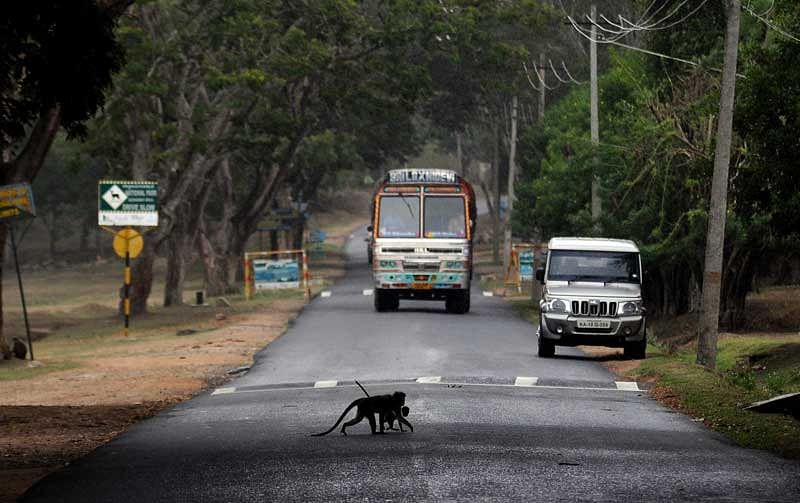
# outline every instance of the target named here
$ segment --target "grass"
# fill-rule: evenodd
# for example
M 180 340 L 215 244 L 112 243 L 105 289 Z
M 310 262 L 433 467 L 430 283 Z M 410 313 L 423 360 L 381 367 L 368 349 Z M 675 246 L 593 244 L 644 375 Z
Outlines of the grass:
M 693 348 L 687 347 L 671 354 L 656 346 L 651 346 L 649 356 L 640 366 L 629 373 L 630 377 L 655 381 L 654 395 L 666 403 L 699 419 L 710 428 L 730 437 L 742 446 L 768 450 L 792 459 L 800 459 L 800 422 L 788 415 L 755 413 L 742 408 L 753 402 L 770 398 L 776 395 L 800 391 L 800 335 L 765 336 L 739 335 L 727 335 L 718 342 L 717 370 L 712 372 L 694 363 L 695 355 Z

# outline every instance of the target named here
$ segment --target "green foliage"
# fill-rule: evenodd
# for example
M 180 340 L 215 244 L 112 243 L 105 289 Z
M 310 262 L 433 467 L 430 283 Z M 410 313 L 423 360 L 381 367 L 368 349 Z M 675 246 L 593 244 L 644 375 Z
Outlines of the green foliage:
M 69 134 L 82 135 L 85 131 L 84 123 L 104 104 L 104 94 L 110 86 L 112 73 L 120 68 L 123 58 L 122 51 L 114 35 L 115 19 L 93 0 L 76 0 L 68 2 L 3 2 L 0 8 L 0 116 L 0 150 L 24 138 L 28 127 L 34 123 L 41 112 L 57 104 L 61 106 L 61 124 Z

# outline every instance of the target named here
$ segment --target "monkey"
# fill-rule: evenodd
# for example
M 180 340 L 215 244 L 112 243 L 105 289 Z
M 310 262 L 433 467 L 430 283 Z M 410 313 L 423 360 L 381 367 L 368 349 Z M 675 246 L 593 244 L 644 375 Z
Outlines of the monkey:
M 384 420 L 387 424 L 387 430 L 391 430 L 396 431 L 397 429 L 393 426 L 396 419 L 395 412 L 393 411 L 386 415 Z M 402 416 L 407 417 L 410 410 L 408 406 L 403 406 L 401 409 Z M 398 420 L 399 431 L 404 432 L 402 423 Z
M 396 431 L 393 425 L 397 417 L 394 411 L 390 411 L 389 413 L 380 415 L 381 427 L 385 422 L 387 425 L 387 429 L 390 430 Z M 401 408 L 402 417 L 407 417 L 410 410 L 406 405 Z M 354 382 L 357 384 L 367 397 L 370 397 L 369 393 L 366 390 L 358 381 L 354 379 Z M 399 431 L 404 432 L 403 428 L 403 424 L 398 420 Z
M 361 421 L 366 417 L 370 425 L 372 434 L 376 434 L 375 414 L 377 413 L 381 419 L 387 417 L 388 413 L 393 412 L 399 423 L 405 423 L 413 432 L 413 427 L 408 421 L 403 418 L 401 410 L 405 403 L 405 393 L 399 392 L 394 392 L 393 394 L 379 395 L 360 398 L 352 402 L 344 411 L 333 426 L 325 432 L 312 435 L 313 436 L 324 436 L 331 432 L 337 427 L 352 408 L 357 407 L 356 416 L 351 420 L 343 424 L 341 430 L 342 434 L 346 435 L 346 428 L 355 425 Z M 384 420 L 380 424 L 380 433 L 384 434 Z

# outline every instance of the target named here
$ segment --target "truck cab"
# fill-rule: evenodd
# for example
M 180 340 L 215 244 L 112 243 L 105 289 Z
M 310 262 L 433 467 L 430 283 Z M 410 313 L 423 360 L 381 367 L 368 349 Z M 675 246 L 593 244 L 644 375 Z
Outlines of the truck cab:
M 553 357 L 556 346 L 592 345 L 624 348 L 625 357 L 643 359 L 646 352 L 646 321 L 642 295 L 642 271 L 640 251 L 633 241 L 603 238 L 560 237 L 550 239 L 545 267 L 536 271 L 537 280 L 544 285 L 540 302 L 540 320 L 538 330 L 538 353 L 540 357 Z

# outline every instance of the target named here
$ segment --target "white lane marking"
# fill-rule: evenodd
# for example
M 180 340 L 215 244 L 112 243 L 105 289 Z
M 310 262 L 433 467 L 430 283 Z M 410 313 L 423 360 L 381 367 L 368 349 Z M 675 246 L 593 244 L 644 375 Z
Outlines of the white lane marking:
M 540 390 L 544 389 L 584 391 L 626 392 L 642 392 L 642 390 L 612 388 L 556 386 L 546 385 L 526 386 L 516 386 L 512 384 L 467 383 L 457 382 L 432 382 L 431 384 L 435 384 L 443 386 L 476 387 L 524 388 Z M 219 394 L 230 393 L 240 394 L 245 393 L 257 393 L 307 390 L 320 389 L 315 386 L 311 387 L 302 387 L 292 386 L 290 387 L 281 387 L 261 389 L 247 389 L 237 390 L 234 388 L 223 388 L 226 389 L 231 389 L 236 391 L 225 391 Z M 400 381 L 396 382 L 385 382 L 379 383 L 383 386 L 408 384 L 408 381 Z M 342 384 L 334 388 L 355 387 L 355 385 Z
M 322 298 L 326 298 L 331 297 L 331 294 L 333 294 L 329 291 L 322 291 L 320 295 Z
M 426 377 L 420 377 L 416 379 L 417 384 L 418 383 L 425 384 L 433 384 L 440 383 L 442 378 L 441 376 L 428 376 Z
M 531 377 L 517 376 L 514 385 L 517 386 L 535 386 L 538 381 L 538 377 Z
M 488 291 L 484 291 L 482 292 L 484 297 L 493 297 L 493 292 Z
M 373 289 L 364 289 L 362 292 L 363 295 L 365 296 L 369 296 L 373 295 Z
M 314 388 L 325 388 L 336 387 L 338 382 L 339 381 L 333 380 L 324 380 L 322 381 L 318 381 L 314 383 Z
M 640 391 L 636 382 L 624 382 L 616 381 L 615 384 L 617 388 L 617 389 L 627 391 Z
M 236 392 L 236 388 L 234 387 L 226 387 L 224 388 L 219 388 L 215 389 L 212 393 L 212 395 L 230 394 Z

